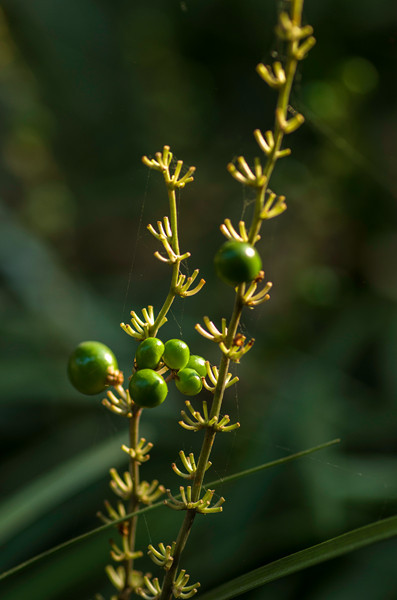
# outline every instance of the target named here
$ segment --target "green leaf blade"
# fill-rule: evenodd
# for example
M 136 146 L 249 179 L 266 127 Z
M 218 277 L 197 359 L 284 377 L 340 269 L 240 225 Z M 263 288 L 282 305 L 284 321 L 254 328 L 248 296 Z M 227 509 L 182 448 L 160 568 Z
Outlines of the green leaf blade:
M 202 595 L 201 600 L 228 600 L 240 596 L 249 591 L 286 576 L 367 546 L 393 537 L 397 535 L 397 515 L 389 518 L 369 524 L 318 544 L 270 563 L 232 580 Z

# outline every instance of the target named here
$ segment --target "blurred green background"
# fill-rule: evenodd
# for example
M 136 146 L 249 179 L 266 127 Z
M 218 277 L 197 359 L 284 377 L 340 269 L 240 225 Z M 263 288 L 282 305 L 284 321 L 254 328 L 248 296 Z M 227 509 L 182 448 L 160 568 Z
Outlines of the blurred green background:
M 229 176 L 224 166 L 240 153 L 251 159 L 257 153 L 252 130 L 271 128 L 275 95 L 254 73 L 258 61 L 270 62 L 278 49 L 273 32 L 277 10 L 289 3 L 270 0 L 219 1 L 101 0 L 2 0 L 0 18 L 0 324 L 1 454 L 0 559 L 1 571 L 99 524 L 94 514 L 110 494 L 107 469 L 127 465 L 119 446 L 127 439 L 126 424 L 103 409 L 98 398 L 80 396 L 67 382 L 65 368 L 69 353 L 82 339 L 98 339 L 111 347 L 128 375 L 136 345 L 117 325 L 148 303 L 159 308 L 168 289 L 169 270 L 152 257 L 157 245 L 145 228 L 167 214 L 167 200 L 160 176 L 143 167 L 140 156 L 153 154 L 169 143 L 177 158 L 197 167 L 196 180 L 180 195 L 181 248 L 192 252 L 187 270 L 199 267 L 208 284 L 197 297 L 175 303 L 163 337 L 184 337 L 194 351 L 218 362 L 217 350 L 193 330 L 204 313 L 217 323 L 230 313 L 234 294 L 213 275 L 212 257 L 222 241 L 218 226 L 224 218 L 249 218 L 252 198 Z M 217 490 L 227 498 L 223 514 L 196 522 L 183 566 L 207 588 L 260 565 L 396 511 L 397 351 L 397 178 L 397 14 L 395 0 L 305 0 L 305 20 L 314 26 L 318 43 L 299 70 L 292 104 L 307 116 L 306 124 L 288 140 L 294 154 L 279 163 L 270 188 L 287 196 L 288 212 L 265 225 L 259 246 L 268 278 L 275 283 L 270 302 L 243 317 L 242 332 L 257 339 L 253 350 L 237 369 L 241 382 L 226 395 L 225 411 L 242 422 L 240 431 L 217 439 L 210 480 L 341 436 L 341 446 Z M 397 543 L 392 540 L 290 577 L 244 596 L 248 600 L 391 600 L 397 597 Z M 98 592 L 111 595 L 103 569 L 107 560 L 109 531 L 38 564 L 0 584 L 2 600 L 89 600 Z M 157 478 L 175 490 L 180 482 L 170 469 L 179 449 L 196 451 L 201 439 L 176 425 L 183 398 L 173 389 L 166 403 L 143 418 L 142 434 L 155 444 L 150 462 L 144 465 L 144 478 Z M 139 545 L 172 541 L 181 515 L 162 508 L 139 522 Z M 144 558 L 140 568 L 156 572 L 150 560 Z

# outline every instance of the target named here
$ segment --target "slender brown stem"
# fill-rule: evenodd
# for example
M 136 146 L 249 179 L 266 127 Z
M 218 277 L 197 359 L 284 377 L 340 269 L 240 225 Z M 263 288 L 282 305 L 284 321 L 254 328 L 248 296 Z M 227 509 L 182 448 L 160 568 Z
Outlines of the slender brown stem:
M 140 502 L 138 493 L 140 482 L 140 474 L 139 470 L 140 464 L 136 459 L 130 458 L 129 470 L 133 483 L 133 493 L 129 502 L 129 513 L 136 511 L 139 507 Z M 139 423 L 142 412 L 141 408 L 134 406 L 133 415 L 129 422 L 130 447 L 135 449 L 137 447 L 139 440 Z M 129 532 L 129 545 L 131 552 L 135 552 L 135 542 L 138 517 L 132 517 L 130 521 Z M 132 571 L 133 567 L 133 558 L 129 562 L 129 570 Z
M 140 476 L 139 469 L 140 463 L 132 457 L 130 457 L 129 466 L 130 475 L 133 482 L 133 489 L 132 494 L 129 500 L 128 510 L 129 514 L 139 509 L 140 502 L 138 492 L 140 481 Z M 139 440 L 139 425 L 140 417 L 142 413 L 142 409 L 134 405 L 132 411 L 132 415 L 129 419 L 129 447 L 136 450 Z M 133 571 L 134 559 L 130 558 L 124 562 L 125 578 L 125 584 L 123 590 L 119 592 L 118 600 L 129 600 L 133 590 L 130 585 L 130 575 Z M 126 530 L 123 534 L 128 538 L 128 547 L 131 553 L 135 552 L 136 535 L 138 520 L 138 516 L 132 516 L 128 522 Z

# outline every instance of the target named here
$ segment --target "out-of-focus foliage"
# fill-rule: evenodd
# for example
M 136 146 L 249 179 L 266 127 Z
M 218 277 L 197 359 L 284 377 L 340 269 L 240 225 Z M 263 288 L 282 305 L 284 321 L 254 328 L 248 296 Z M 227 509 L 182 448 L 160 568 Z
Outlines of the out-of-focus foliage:
M 251 204 L 225 170 L 226 163 L 241 153 L 251 157 L 256 150 L 251 131 L 271 125 L 275 97 L 254 72 L 255 65 L 277 53 L 272 29 L 280 3 L 255 0 L 214 2 L 139 0 L 2 0 L 0 18 L 0 305 L 1 466 L 0 557 L 2 570 L 98 524 L 94 515 L 108 493 L 107 468 L 124 460 L 120 449 L 126 427 L 102 408 L 98 400 L 81 396 L 67 383 L 65 366 L 71 349 L 82 339 L 99 339 L 112 348 L 128 374 L 136 344 L 117 327 L 133 308 L 160 303 L 168 286 L 169 271 L 151 256 L 156 248 L 145 226 L 165 215 L 166 197 L 160 182 L 141 165 L 140 158 L 169 144 L 177 157 L 197 166 L 196 182 L 181 195 L 182 248 L 190 250 L 208 283 L 200 295 L 176 305 L 166 331 L 170 338 L 183 335 L 195 353 L 217 360 L 215 350 L 192 329 L 204 313 L 217 322 L 232 301 L 232 291 L 216 279 L 211 259 L 222 241 L 218 225 L 227 215 L 236 221 Z M 267 277 L 275 283 L 270 302 L 244 317 L 244 330 L 258 341 L 237 370 L 242 382 L 227 394 L 227 412 L 241 421 L 241 430 L 216 442 L 211 479 L 340 436 L 341 447 L 219 490 L 228 497 L 222 515 L 200 519 L 189 543 L 186 568 L 205 588 L 311 544 L 395 512 L 397 503 L 396 467 L 397 393 L 397 231 L 396 224 L 397 98 L 395 62 L 397 47 L 395 0 L 305 0 L 307 21 L 313 24 L 318 43 L 302 66 L 293 99 L 308 120 L 291 141 L 293 155 L 278 164 L 271 188 L 287 196 L 288 212 L 266 225 L 260 248 Z M 381 600 L 397 596 L 395 573 L 397 545 L 391 541 L 278 582 L 245 597 L 274 600 Z M 109 591 L 103 571 L 108 549 L 106 535 L 76 546 L 1 584 L 3 600 L 90 598 Z M 183 401 L 176 391 L 160 407 L 143 418 L 143 435 L 155 443 L 146 478 L 157 477 L 173 489 L 178 483 L 170 468 L 180 448 L 194 450 L 200 440 L 180 429 L 176 421 Z M 173 540 L 181 516 L 163 508 L 140 521 L 139 545 Z M 144 558 L 142 568 L 153 569 Z

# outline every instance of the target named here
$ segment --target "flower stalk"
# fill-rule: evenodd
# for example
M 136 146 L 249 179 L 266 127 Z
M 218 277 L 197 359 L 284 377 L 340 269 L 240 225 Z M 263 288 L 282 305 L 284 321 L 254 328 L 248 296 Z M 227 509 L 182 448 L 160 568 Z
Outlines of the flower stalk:
M 84 342 L 77 347 L 69 362 L 69 372 L 73 385 L 86 394 L 98 393 L 111 386 L 102 402 L 107 409 L 129 420 L 129 445 L 121 446 L 129 458 L 129 470 L 120 475 L 114 467 L 110 471 L 110 486 L 117 499 L 116 506 L 105 500 L 106 515 L 98 514 L 105 523 L 117 524 L 122 543 L 111 540 L 111 558 L 117 566 L 109 565 L 105 569 L 118 594 L 110 600 L 130 600 L 133 593 L 147 600 L 189 599 L 197 593 L 200 583 L 189 584 L 190 576 L 179 564 L 197 514 L 213 514 L 223 511 L 224 497 L 216 497 L 214 489 L 203 489 L 205 474 L 211 464 L 210 459 L 217 432 L 234 432 L 241 424 L 230 422 L 230 416 L 221 414 L 225 390 L 238 381 L 229 370 L 232 362 L 237 364 L 253 346 L 255 340 L 246 338 L 238 329 L 244 308 L 253 309 L 268 300 L 272 282 L 266 282 L 261 259 L 256 247 L 263 222 L 278 216 L 287 209 L 285 198 L 269 189 L 269 184 L 276 162 L 292 153 L 290 148 L 282 148 L 284 137 L 296 131 L 304 121 L 304 117 L 289 106 L 290 96 L 297 65 L 315 43 L 311 26 L 301 26 L 303 0 L 290 0 L 290 11 L 280 13 L 276 30 L 279 39 L 286 47 L 286 62 L 275 61 L 272 65 L 259 64 L 256 71 L 277 95 L 273 129 L 263 133 L 257 128 L 253 136 L 263 156 L 255 158 L 251 167 L 243 156 L 226 166 L 232 177 L 241 184 L 255 190 L 255 203 L 249 227 L 242 219 L 236 229 L 227 217 L 220 228 L 227 240 L 215 257 L 215 266 L 221 278 L 235 289 L 234 306 L 229 320 L 222 318 L 220 329 L 205 315 L 204 326 L 197 324 L 196 329 L 203 337 L 218 345 L 220 356 L 219 366 L 212 365 L 202 357 L 192 354 L 184 340 L 172 339 L 164 343 L 157 336 L 176 297 L 186 298 L 198 293 L 205 284 L 196 268 L 189 277 L 180 273 L 181 262 L 190 257 L 190 252 L 180 252 L 176 192 L 192 181 L 195 167 L 190 167 L 183 174 L 183 160 L 175 161 L 168 145 L 153 158 L 143 157 L 143 164 L 162 174 L 168 194 L 169 215 L 157 221 L 157 226 L 148 225 L 148 230 L 162 247 L 153 254 L 159 261 L 171 266 L 171 279 L 168 293 L 157 315 L 153 305 L 131 312 L 131 324 L 121 323 L 122 330 L 140 343 L 136 351 L 128 389 L 123 388 L 124 377 L 111 350 L 99 342 Z M 156 481 L 141 481 L 140 466 L 149 459 L 152 444 L 139 436 L 139 423 L 144 408 L 154 408 L 165 400 L 172 381 L 181 393 L 190 396 L 198 396 L 203 386 L 212 393 L 212 402 L 203 401 L 201 412 L 185 401 L 186 410 L 182 410 L 180 425 L 188 431 L 204 431 L 199 455 L 179 453 L 183 471 L 174 462 L 171 469 L 185 481 L 176 496 Z M 135 562 L 143 553 L 136 549 L 137 512 L 142 505 L 150 506 L 166 491 L 168 498 L 163 502 L 171 508 L 185 514 L 176 540 L 169 544 L 150 545 L 148 553 L 153 562 L 165 571 L 162 579 L 134 570 Z
M 287 45 L 285 67 L 277 60 L 271 68 L 261 64 L 257 68 L 258 73 L 270 87 L 278 92 L 273 131 L 267 131 L 264 136 L 258 129 L 254 132 L 254 137 L 265 156 L 264 164 L 257 158 L 254 163 L 254 169 L 250 168 L 244 157 L 238 157 L 236 166 L 230 162 L 228 169 L 231 175 L 242 184 L 256 189 L 256 198 L 254 212 L 248 233 L 244 222 L 240 222 L 238 233 L 233 227 L 230 220 L 226 219 L 221 228 L 222 233 L 229 239 L 240 241 L 247 241 L 254 246 L 260 238 L 260 231 L 263 221 L 278 216 L 286 209 L 285 196 L 277 196 L 271 191 L 267 198 L 268 185 L 277 160 L 290 154 L 290 148 L 282 149 L 283 137 L 293 132 L 304 122 L 304 117 L 297 112 L 289 119 L 289 100 L 298 62 L 303 59 L 315 42 L 310 26 L 302 27 L 301 22 L 302 18 L 303 0 L 292 0 L 290 14 L 284 12 L 280 14 L 276 33 Z M 217 430 L 209 425 L 212 419 L 219 420 L 231 360 L 237 362 L 245 352 L 235 348 L 239 325 L 244 305 L 252 308 L 269 299 L 268 292 L 272 284 L 268 282 L 262 291 L 255 294 L 258 282 L 254 282 L 247 290 L 245 282 L 237 286 L 233 310 L 228 326 L 223 319 L 222 333 L 217 330 L 213 323 L 206 319 L 207 331 L 199 325 L 195 327 L 201 334 L 219 344 L 222 354 L 213 393 L 213 400 L 196 469 L 194 473 L 191 491 L 191 503 L 187 503 L 185 516 L 175 544 L 172 563 L 165 574 L 159 600 L 170 600 L 174 595 L 174 583 L 181 556 L 188 539 L 197 511 L 204 479 L 214 442 Z M 195 426 L 188 418 L 187 428 Z M 252 344 L 250 341 L 245 348 L 249 349 Z
M 164 146 L 163 151 L 157 153 L 155 160 L 143 156 L 143 161 L 148 167 L 162 172 L 167 188 L 170 215 L 157 222 L 157 229 L 150 224 L 147 229 L 162 245 L 164 254 L 156 250 L 155 255 L 161 262 L 169 264 L 172 269 L 171 280 L 168 294 L 157 316 L 152 305 L 141 310 L 142 317 L 135 311 L 131 312 L 131 324 L 120 323 L 122 328 L 128 335 L 139 341 L 156 336 L 159 330 L 167 321 L 167 314 L 176 296 L 185 297 L 193 295 L 199 291 L 206 282 L 202 279 L 190 290 L 199 273 L 197 268 L 188 279 L 180 273 L 180 263 L 190 256 L 189 252 L 181 254 L 179 244 L 176 190 L 180 189 L 193 180 L 194 167 L 190 167 L 185 174 L 181 176 L 183 161 L 178 161 L 172 172 L 172 154 L 168 146 Z M 139 423 L 143 410 L 117 380 L 114 391 L 108 390 L 106 398 L 102 400 L 103 405 L 114 413 L 129 418 L 129 445 L 121 448 L 129 455 L 129 471 L 122 476 L 114 469 L 110 470 L 111 479 L 110 486 L 113 492 L 128 505 L 119 500 L 116 510 L 107 500 L 105 504 L 108 516 L 98 515 L 103 521 L 108 523 L 121 518 L 138 510 L 142 504 L 149 505 L 155 502 L 166 490 L 156 480 L 150 483 L 140 480 L 140 466 L 150 458 L 149 453 L 153 445 L 139 436 Z M 109 564 L 105 569 L 118 594 L 111 600 L 129 600 L 133 593 L 138 593 L 145 598 L 155 598 L 160 585 L 157 579 L 151 580 L 148 575 L 134 570 L 135 560 L 142 556 L 142 552 L 135 550 L 138 516 L 134 515 L 121 523 L 118 528 L 122 538 L 121 547 L 111 540 L 111 557 L 117 563 L 122 563 L 116 568 Z M 176 580 L 176 587 L 179 591 L 179 597 L 190 597 L 197 586 L 187 586 L 189 576 L 181 572 Z M 152 550 L 151 555 L 159 565 L 159 552 L 165 551 L 164 565 L 172 562 L 170 552 L 174 545 L 166 548 L 160 545 L 160 551 Z M 157 371 L 160 375 L 168 370 L 166 365 L 160 366 Z M 166 381 L 175 378 L 172 370 Z

